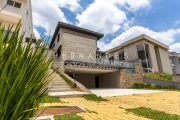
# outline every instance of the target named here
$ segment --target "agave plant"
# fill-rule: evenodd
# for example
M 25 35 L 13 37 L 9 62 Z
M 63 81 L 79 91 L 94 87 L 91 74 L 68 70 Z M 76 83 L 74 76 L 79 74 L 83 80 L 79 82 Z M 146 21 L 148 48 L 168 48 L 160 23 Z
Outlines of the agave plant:
M 49 71 L 52 60 L 47 58 L 47 53 L 46 49 L 47 45 L 46 42 L 42 42 L 43 40 L 36 45 L 36 49 L 32 47 L 32 39 L 27 45 L 23 45 L 24 35 L 20 33 L 20 27 L 20 21 L 13 33 L 11 35 L 12 26 L 8 27 L 6 31 L 2 26 L 0 29 L 0 120 L 21 120 L 33 118 L 32 117 L 34 113 L 40 106 L 46 91 L 45 87 L 50 79 L 51 79 L 52 75 Z

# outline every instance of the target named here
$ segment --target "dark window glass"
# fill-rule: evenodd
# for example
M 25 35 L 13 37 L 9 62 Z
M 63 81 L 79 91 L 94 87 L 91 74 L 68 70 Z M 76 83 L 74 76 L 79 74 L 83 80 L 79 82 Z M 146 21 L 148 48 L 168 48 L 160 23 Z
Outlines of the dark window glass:
M 8 0 L 7 3 L 7 5 L 12 6 L 14 5 L 14 1 L 10 0 Z
M 123 51 L 122 54 L 122 60 L 125 60 L 124 53 Z
M 112 63 L 114 62 L 114 57 L 112 55 L 109 59 L 111 64 Z
M 61 46 L 62 46 L 61 44 L 57 51 L 58 54 L 58 58 L 61 54 Z
M 141 59 L 143 68 L 151 68 L 151 63 L 149 57 L 149 46 L 146 44 L 139 44 L 141 45 L 137 45 L 137 48 L 138 58 Z
M 123 51 L 119 53 L 119 61 L 125 60 L 124 55 L 124 51 Z
M 144 47 L 144 45 L 142 44 L 138 45 L 137 44 L 138 57 L 139 59 L 144 60 L 146 59 Z
M 18 3 L 16 1 L 14 7 L 19 8 L 21 8 L 21 3 Z
M 58 35 L 57 42 L 59 42 L 60 36 L 60 32 Z
M 119 61 L 123 60 L 120 58 L 122 58 L 122 54 L 120 52 L 119 55 Z
M 179 59 L 179 65 L 180 63 L 180 57 Z

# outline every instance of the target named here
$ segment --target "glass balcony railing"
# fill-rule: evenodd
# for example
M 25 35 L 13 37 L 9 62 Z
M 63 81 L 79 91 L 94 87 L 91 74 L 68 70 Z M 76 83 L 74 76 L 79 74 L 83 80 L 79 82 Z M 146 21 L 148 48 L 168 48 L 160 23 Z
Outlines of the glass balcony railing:
M 123 61 L 114 60 L 102 59 L 97 59 L 96 62 L 100 64 L 109 65 L 122 67 L 129 68 L 134 68 L 134 66 L 135 68 L 134 63 L 127 62 Z

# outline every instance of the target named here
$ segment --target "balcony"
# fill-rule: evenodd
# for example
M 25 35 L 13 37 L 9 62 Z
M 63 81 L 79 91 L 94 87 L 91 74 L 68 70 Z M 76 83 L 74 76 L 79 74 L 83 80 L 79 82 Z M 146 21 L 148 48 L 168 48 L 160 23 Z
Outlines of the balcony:
M 14 12 L 9 11 L 5 9 L 4 10 L 0 12 L 0 20 L 10 23 L 18 23 L 21 18 L 22 20 L 22 15 L 14 13 Z M 0 9 L 1 9 L 1 8 L 0 7 Z
M 66 60 L 64 63 L 65 66 L 70 67 L 78 67 L 82 68 L 81 67 L 85 68 L 86 66 L 86 68 L 101 69 L 106 69 L 119 70 L 125 68 L 129 69 L 133 69 L 135 68 L 134 63 L 119 61 L 110 60 L 106 59 L 96 59 L 98 60 L 94 63 L 88 62 L 78 61 L 70 60 Z

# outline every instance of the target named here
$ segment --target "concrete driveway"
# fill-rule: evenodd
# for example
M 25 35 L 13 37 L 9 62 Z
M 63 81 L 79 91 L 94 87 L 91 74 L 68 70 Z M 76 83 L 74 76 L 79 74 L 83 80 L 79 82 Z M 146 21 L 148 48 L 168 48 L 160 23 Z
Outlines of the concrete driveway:
M 121 96 L 128 95 L 139 94 L 143 94 L 154 93 L 165 92 L 162 90 L 163 91 L 159 90 L 147 90 L 133 89 L 89 89 L 90 91 L 98 96 L 106 97 L 115 96 Z

